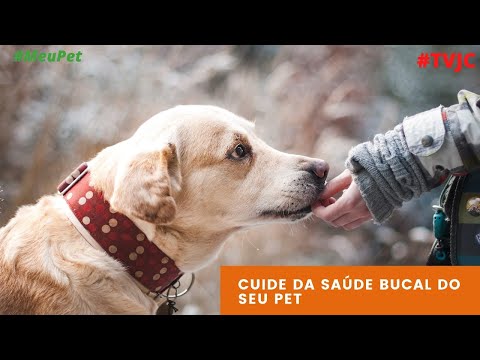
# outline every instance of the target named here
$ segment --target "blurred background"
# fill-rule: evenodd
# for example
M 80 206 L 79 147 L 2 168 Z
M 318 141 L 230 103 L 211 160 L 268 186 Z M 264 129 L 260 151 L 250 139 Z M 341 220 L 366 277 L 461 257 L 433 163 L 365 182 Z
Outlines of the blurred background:
M 254 45 L 228 46 L 209 45 L 143 46 L 79 46 L 0 46 L 0 199 L 0 226 L 5 225 L 20 205 L 34 202 L 42 195 L 55 192 L 57 183 L 81 162 L 90 158 L 103 148 L 130 136 L 141 123 L 156 113 L 179 104 L 210 104 L 223 107 L 244 117 L 256 120 L 257 133 L 269 144 L 283 151 L 326 159 L 331 167 L 330 178 L 342 172 L 348 149 L 360 142 L 371 140 L 374 134 L 391 129 L 405 117 L 443 104 L 447 106 L 457 103 L 456 94 L 461 88 L 480 93 L 480 46 L 299 46 Z M 431 229 L 432 205 L 438 201 L 440 189 L 435 190 L 405 204 L 386 225 L 368 224 L 350 232 L 330 227 L 318 220 L 312 219 L 297 225 L 271 225 L 242 232 L 229 239 L 217 261 L 196 274 L 197 282 L 190 293 L 178 301 L 179 314 L 219 314 L 219 265 L 423 265 L 433 240 Z M 474 52 L 477 69 L 465 69 L 458 73 L 444 67 L 420 69 L 415 63 L 420 52 Z M 20 49 L 37 49 L 41 51 L 83 51 L 82 63 L 14 63 L 13 52 Z

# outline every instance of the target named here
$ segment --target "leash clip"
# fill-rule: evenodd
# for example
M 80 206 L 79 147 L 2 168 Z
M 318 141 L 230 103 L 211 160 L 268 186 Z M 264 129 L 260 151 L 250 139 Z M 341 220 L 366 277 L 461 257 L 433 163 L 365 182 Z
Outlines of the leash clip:
M 174 298 L 173 299 L 183 296 L 190 291 L 195 281 L 195 274 L 191 272 L 191 278 L 189 286 L 184 290 L 182 292 L 178 293 L 178 288 L 179 288 L 181 284 L 179 279 L 177 280 L 169 286 L 168 290 L 166 295 L 160 295 L 168 299 Z M 168 293 L 170 293 L 171 288 L 175 289 L 175 295 L 172 296 Z
M 190 290 L 193 285 L 195 277 L 194 273 L 191 273 L 191 280 L 189 285 L 186 289 L 179 293 L 178 290 L 181 285 L 179 279 L 175 280 L 167 289 L 165 294 L 158 293 L 155 299 L 161 296 L 166 298 L 166 302 L 161 305 L 157 310 L 157 315 L 165 314 L 168 315 L 172 315 L 178 311 L 175 300 L 179 297 L 184 295 Z M 173 292 L 173 294 L 170 293 Z

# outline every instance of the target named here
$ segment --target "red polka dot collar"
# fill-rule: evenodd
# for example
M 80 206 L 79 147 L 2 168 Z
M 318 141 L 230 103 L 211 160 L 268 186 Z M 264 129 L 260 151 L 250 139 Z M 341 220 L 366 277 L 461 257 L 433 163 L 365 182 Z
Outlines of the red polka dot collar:
M 57 188 L 66 201 L 75 217 L 69 217 L 73 224 L 85 239 L 95 248 L 97 243 L 105 252 L 123 264 L 126 269 L 131 275 L 151 292 L 157 294 L 161 293 L 178 280 L 183 274 L 177 267 L 172 259 L 168 256 L 153 243 L 147 239 L 146 235 L 126 216 L 113 210 L 104 198 L 102 193 L 90 186 L 90 176 L 87 163 L 83 163 L 62 182 Z

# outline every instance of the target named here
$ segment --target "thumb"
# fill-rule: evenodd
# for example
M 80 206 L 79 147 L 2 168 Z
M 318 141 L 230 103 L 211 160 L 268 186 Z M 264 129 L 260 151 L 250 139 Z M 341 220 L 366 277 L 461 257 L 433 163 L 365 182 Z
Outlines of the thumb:
M 320 195 L 320 199 L 327 199 L 347 188 L 348 188 L 352 181 L 352 177 L 350 172 L 347 168 L 339 175 L 328 182 L 325 188 Z

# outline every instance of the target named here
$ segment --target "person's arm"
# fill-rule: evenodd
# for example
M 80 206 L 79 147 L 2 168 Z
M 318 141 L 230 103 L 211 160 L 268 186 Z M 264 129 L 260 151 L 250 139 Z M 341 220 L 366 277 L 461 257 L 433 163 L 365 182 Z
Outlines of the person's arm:
M 343 173 L 328 186 L 323 197 L 330 200 L 324 200 L 313 206 L 314 214 L 335 225 L 353 228 L 372 217 L 376 223 L 382 223 L 389 219 L 395 209 L 401 206 L 405 202 L 441 184 L 449 172 L 458 173 L 468 172 L 480 166 L 480 96 L 462 89 L 458 95 L 459 103 L 448 108 L 442 106 L 404 119 L 404 122 L 385 134 L 376 134 L 373 141 L 359 144 L 350 151 L 345 165 L 353 177 L 353 183 L 348 172 Z M 349 188 L 336 203 L 330 197 L 343 188 Z

